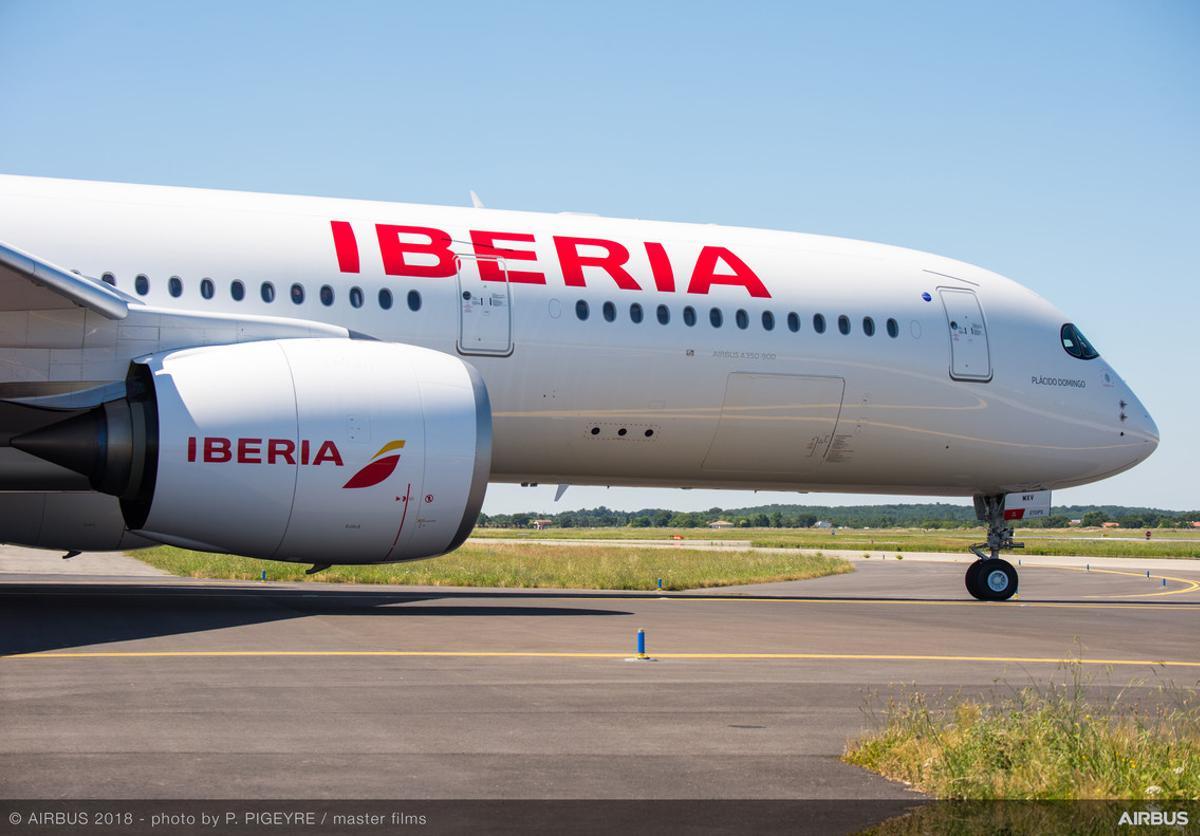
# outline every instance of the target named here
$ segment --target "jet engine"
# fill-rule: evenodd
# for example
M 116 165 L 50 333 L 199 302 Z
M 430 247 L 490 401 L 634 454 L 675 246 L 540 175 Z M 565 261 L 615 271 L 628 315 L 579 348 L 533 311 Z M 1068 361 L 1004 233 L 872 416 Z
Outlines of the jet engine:
M 119 497 L 124 524 L 137 536 L 189 548 L 316 564 L 392 562 L 430 557 L 458 548 L 473 527 L 484 499 L 491 461 L 491 413 L 486 389 L 477 371 L 456 357 L 412 346 L 363 340 L 286 339 L 168 351 L 137 359 L 130 367 L 124 396 L 10 439 L 14 448 L 85 476 L 93 490 Z

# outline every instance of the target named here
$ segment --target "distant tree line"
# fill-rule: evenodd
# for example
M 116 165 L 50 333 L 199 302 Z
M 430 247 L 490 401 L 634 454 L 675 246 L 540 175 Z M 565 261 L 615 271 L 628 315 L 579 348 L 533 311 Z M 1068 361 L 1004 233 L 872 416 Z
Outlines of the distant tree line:
M 863 528 L 891 528 L 896 527 L 938 529 L 965 528 L 979 525 L 972 507 L 941 503 L 837 506 L 770 505 L 735 509 L 711 508 L 705 511 L 680 512 L 663 509 L 644 509 L 636 511 L 618 511 L 603 507 L 554 513 L 534 512 L 481 515 L 479 525 L 484 527 L 527 528 L 537 519 L 550 520 L 554 528 L 633 527 L 702 528 L 717 520 L 725 520 L 738 527 L 809 528 L 824 520 L 838 527 Z M 1200 511 L 1181 512 L 1158 509 L 1120 506 L 1061 506 L 1052 509 L 1050 517 L 1020 523 L 1024 527 L 1064 528 L 1073 520 L 1081 520 L 1083 526 L 1099 526 L 1106 522 L 1116 522 L 1123 528 L 1177 527 L 1200 518 Z

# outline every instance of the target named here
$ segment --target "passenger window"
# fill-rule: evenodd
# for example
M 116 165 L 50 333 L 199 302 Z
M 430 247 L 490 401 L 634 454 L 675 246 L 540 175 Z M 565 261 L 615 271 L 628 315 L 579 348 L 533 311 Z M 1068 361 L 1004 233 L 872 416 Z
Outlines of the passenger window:
M 203 278 L 200 283 L 200 293 L 205 300 L 212 299 L 215 294 L 215 286 L 213 281 L 209 278 Z
M 775 319 L 773 313 L 770 311 L 763 311 L 762 316 L 762 325 L 764 330 L 771 331 L 775 325 Z
M 386 288 L 381 288 L 378 294 L 378 300 L 380 308 L 384 310 L 389 310 L 393 304 L 393 296 L 390 290 Z
M 116 280 L 114 275 L 110 272 L 103 273 L 102 280 L 103 282 L 112 286 L 116 286 Z
M 168 282 L 168 289 L 171 296 L 178 298 L 183 293 L 183 287 L 182 280 L 177 276 L 171 276 Z
M 1085 360 L 1095 359 L 1100 355 L 1077 327 L 1070 323 L 1066 323 L 1060 330 L 1060 337 L 1063 348 L 1073 357 Z
M 144 296 L 149 292 L 149 280 L 147 276 L 143 274 L 138 274 L 135 279 L 135 290 L 137 294 Z
M 407 296 L 407 305 L 411 311 L 416 312 L 420 310 L 422 303 L 421 294 L 415 290 L 410 290 Z
M 696 325 L 697 318 L 696 313 L 694 308 L 690 306 L 686 306 L 683 310 L 683 317 L 685 324 L 689 327 Z
M 838 329 L 841 334 L 848 335 L 851 329 L 849 318 L 845 315 L 840 315 L 838 318 Z
M 349 300 L 352 307 L 359 308 L 363 305 L 364 299 L 363 291 L 360 287 L 354 286 L 349 290 Z
M 326 306 L 331 306 L 334 301 L 334 292 L 331 286 L 327 285 L 323 285 L 319 291 L 319 297 L 322 304 Z
M 632 303 L 630 307 L 630 318 L 635 323 L 641 323 L 644 317 L 643 309 L 640 303 Z
M 292 302 L 298 305 L 303 303 L 305 296 L 304 287 L 298 283 L 294 283 L 290 289 L 290 297 Z
M 798 314 L 794 312 L 790 312 L 787 318 L 787 322 L 789 330 L 794 333 L 800 331 L 800 318 Z
M 575 307 L 577 318 L 582 321 L 587 320 L 589 315 L 589 304 L 584 300 L 578 300 Z
M 272 283 L 268 282 L 263 282 L 261 286 L 261 297 L 264 302 L 271 303 L 275 300 L 275 289 Z
M 873 318 L 868 316 L 863 318 L 862 325 L 863 331 L 866 336 L 870 337 L 875 334 L 875 324 Z
M 747 312 L 743 309 L 738 309 L 735 314 L 735 320 L 738 328 L 743 330 L 747 328 L 749 324 L 749 318 Z
M 616 309 L 614 303 L 607 301 L 602 304 L 602 315 L 605 321 L 610 322 L 615 321 L 616 315 Z
M 813 317 L 813 327 L 817 334 L 825 333 L 826 325 L 825 317 L 821 314 L 815 314 Z
M 713 328 L 720 328 L 723 322 L 723 314 L 719 308 L 714 307 L 710 309 L 709 319 Z
M 660 304 L 657 308 L 656 314 L 659 323 L 666 326 L 670 320 L 670 313 L 669 308 L 665 305 Z
M 896 338 L 899 336 L 899 329 L 898 322 L 893 318 L 889 318 L 886 323 L 886 329 L 889 337 Z
M 235 280 L 231 282 L 230 289 L 231 296 L 234 301 L 241 301 L 244 299 L 245 289 L 243 282 L 239 280 Z

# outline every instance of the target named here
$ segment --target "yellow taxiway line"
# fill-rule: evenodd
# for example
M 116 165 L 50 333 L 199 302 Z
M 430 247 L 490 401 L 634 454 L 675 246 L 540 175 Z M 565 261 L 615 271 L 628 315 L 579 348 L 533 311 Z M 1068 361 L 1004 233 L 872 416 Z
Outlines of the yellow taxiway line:
M 631 653 L 611 652 L 446 650 L 440 651 L 398 650 L 250 650 L 238 651 L 220 650 L 172 651 L 153 651 L 38 652 L 0 656 L 0 661 L 64 659 L 137 658 L 213 658 L 320 657 L 551 658 L 619 659 L 632 657 Z M 1124 666 L 1151 666 L 1200 668 L 1200 661 L 1152 659 L 1100 659 L 1018 656 L 993 656 L 897 654 L 777 653 L 673 653 L 652 654 L 659 659 L 704 660 L 815 660 L 838 661 L 912 661 L 1034 664 Z
M 1083 597 L 1096 598 L 1123 598 L 1154 597 L 1181 594 L 1200 590 L 1200 582 L 1188 578 L 1160 575 L 1150 577 L 1178 582 L 1184 585 L 1182 588 L 1157 592 L 1110 595 L 1089 595 Z M 1048 568 L 1061 568 L 1084 572 L 1095 572 L 1128 576 L 1141 578 L 1146 576 L 1139 573 L 1110 569 L 1094 568 L 1088 567 L 1044 567 Z
M 1195 614 L 1200 610 L 1200 600 L 1183 606 L 1099 601 L 1026 601 L 1017 596 L 1006 602 L 977 601 L 972 599 L 948 600 L 904 598 L 773 596 L 736 594 L 706 595 L 664 590 L 656 595 L 652 590 L 635 591 L 627 595 L 614 595 L 601 593 L 579 594 L 556 594 L 553 588 L 516 588 L 509 590 L 489 590 L 471 594 L 471 599 L 483 600 L 522 597 L 538 601 L 570 601 L 580 603 L 651 601 L 849 605 L 1015 608 L 1045 608 L 1123 610 L 1152 610 L 1162 613 L 1169 612 Z M 243 598 L 246 592 L 275 593 L 297 593 L 304 598 L 352 597 L 361 595 L 392 596 L 408 596 L 387 602 L 386 606 L 423 602 L 435 599 L 454 599 L 462 588 L 395 592 L 371 589 L 322 590 L 307 593 L 302 587 L 274 586 L 230 586 L 225 588 L 169 587 L 190 592 L 202 591 L 210 598 Z M 1104 599 L 1178 594 L 1200 589 L 1200 582 L 1168 577 L 1190 585 L 1184 589 L 1127 595 L 1104 595 L 1084 596 Z M 155 597 L 157 593 L 149 591 L 144 593 L 121 592 L 122 597 Z M 38 591 L 23 591 L 22 595 L 30 597 L 51 595 Z M 1071 570 L 1075 567 L 1038 567 Z M 1092 572 L 1117 572 L 1092 568 Z M 1134 577 L 1145 577 L 1134 572 Z

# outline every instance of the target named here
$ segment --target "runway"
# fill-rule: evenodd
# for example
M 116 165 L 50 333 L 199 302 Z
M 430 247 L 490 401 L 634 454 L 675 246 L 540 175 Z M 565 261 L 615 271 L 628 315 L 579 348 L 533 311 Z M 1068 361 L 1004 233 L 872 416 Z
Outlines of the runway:
M 848 739 L 864 730 L 888 695 L 907 682 L 934 693 L 988 693 L 1064 675 L 1062 660 L 1080 657 L 1098 692 L 1144 682 L 1147 695 L 1162 680 L 1193 686 L 1200 678 L 1200 573 L 1190 568 L 1148 578 L 1130 569 L 1026 568 L 1018 600 L 998 605 L 968 600 L 958 564 L 860 561 L 856 573 L 821 579 L 675 594 L 530 590 L 478 590 L 196 581 L 177 578 L 0 574 L 0 794 L 6 797 L 313 798 L 912 798 L 911 791 L 839 761 Z M 630 661 L 638 628 L 645 629 L 651 662 Z

